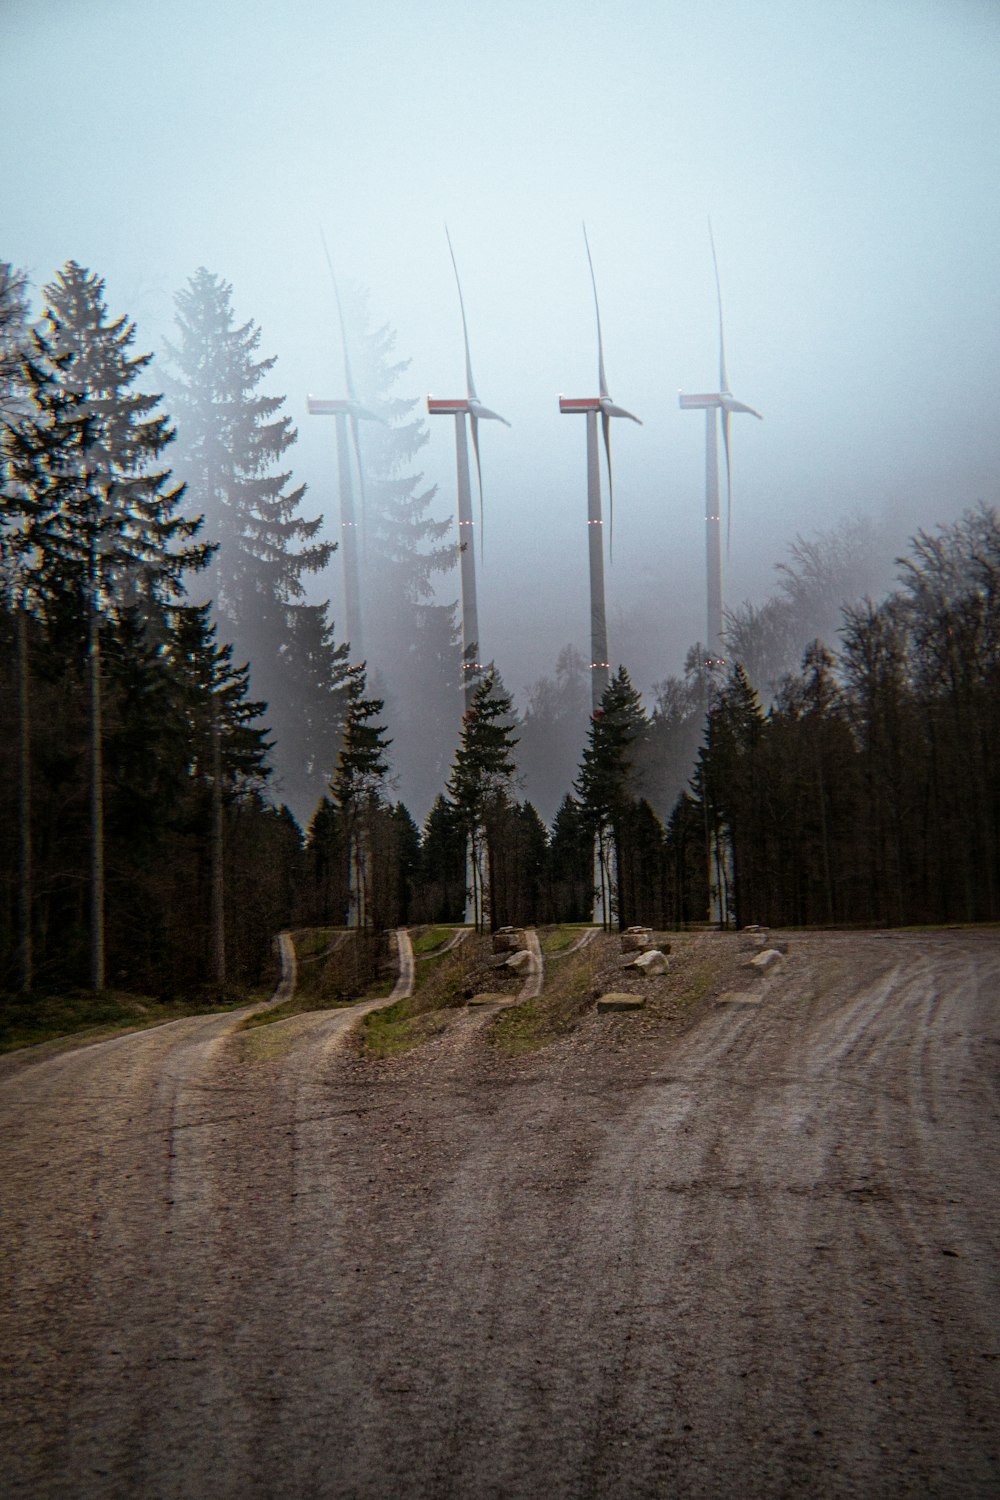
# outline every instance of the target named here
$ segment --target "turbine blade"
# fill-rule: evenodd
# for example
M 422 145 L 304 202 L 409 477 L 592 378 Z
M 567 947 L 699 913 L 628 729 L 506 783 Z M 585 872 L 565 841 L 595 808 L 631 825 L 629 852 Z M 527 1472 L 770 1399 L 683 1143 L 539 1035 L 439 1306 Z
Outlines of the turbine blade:
M 625 409 L 611 402 L 604 402 L 602 405 L 602 411 L 606 412 L 609 416 L 627 418 L 632 420 L 639 425 L 643 425 L 641 420 L 633 414 Z
M 477 395 L 472 372 L 470 349 L 464 303 L 457 265 L 447 225 L 445 225 L 447 239 L 458 291 L 463 327 L 467 381 L 467 395 L 470 400 L 477 399 Z
M 479 402 L 476 403 L 475 416 L 479 419 L 490 419 L 497 420 L 510 428 L 511 424 L 499 414 L 482 406 Z
M 585 222 L 583 228 L 585 243 L 593 290 L 597 327 L 599 359 L 599 393 L 602 399 L 609 399 L 604 363 L 602 332 L 596 282 Z
M 333 285 L 338 314 L 341 333 L 345 375 L 345 382 L 349 400 L 355 401 L 356 397 L 350 365 L 345 323 L 339 291 L 331 256 L 328 247 L 324 231 L 321 225 L 320 231 L 323 247 Z
M 760 420 L 763 420 L 762 414 L 755 409 L 743 403 L 735 400 L 728 404 L 728 410 L 732 412 L 740 412 L 753 415 Z
M 470 412 L 469 418 L 477 475 L 480 512 L 480 528 L 481 562 L 484 558 L 484 523 L 483 494 L 478 433 L 478 416 Z
M 603 437 L 608 475 L 609 503 L 609 560 L 613 560 L 613 536 L 614 514 L 613 487 L 610 442 L 610 414 L 603 409 L 601 415 Z
M 367 539 L 367 514 L 365 478 L 361 452 L 359 425 L 357 414 L 351 413 L 349 417 L 350 428 L 358 475 L 359 487 L 359 502 L 360 522 L 359 531 L 360 551 L 363 559 L 366 551 Z
M 725 350 L 722 298 L 716 251 L 711 223 L 709 219 L 709 231 L 716 285 L 719 320 L 720 363 L 720 391 L 728 394 L 729 388 Z
M 730 430 L 730 413 L 724 406 L 720 411 L 725 458 L 727 489 L 727 561 L 729 556 L 731 541 L 732 500 L 731 469 Z

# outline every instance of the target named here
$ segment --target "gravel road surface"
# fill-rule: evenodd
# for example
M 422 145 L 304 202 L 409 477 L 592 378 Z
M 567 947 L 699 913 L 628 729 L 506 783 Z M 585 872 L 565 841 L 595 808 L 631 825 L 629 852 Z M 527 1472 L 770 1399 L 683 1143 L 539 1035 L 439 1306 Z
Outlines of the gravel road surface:
M 460 1012 L 445 1033 L 398 1060 L 364 1063 L 349 1042 L 356 1011 L 305 1015 L 242 1033 L 233 1015 L 193 1019 L 56 1055 L 16 1054 L 1 1060 L 4 1368 L 0 1436 L 4 1496 L 388 1499 L 403 1497 L 964 1496 L 1000 1494 L 1000 1131 L 1000 934 L 794 935 L 787 960 L 757 985 L 760 1005 L 701 1003 L 695 1023 L 678 1039 L 648 1015 L 591 1017 L 571 1037 L 523 1058 L 504 1058 L 489 1040 L 493 1017 Z

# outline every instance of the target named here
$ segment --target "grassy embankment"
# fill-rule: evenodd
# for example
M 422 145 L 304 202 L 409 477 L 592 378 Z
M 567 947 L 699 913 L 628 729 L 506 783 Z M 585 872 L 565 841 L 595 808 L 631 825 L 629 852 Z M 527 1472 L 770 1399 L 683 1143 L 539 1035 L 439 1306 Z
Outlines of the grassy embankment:
M 362 1055 L 369 1059 L 380 1059 L 394 1056 L 409 1050 L 447 1028 L 455 1010 L 465 1004 L 467 993 L 477 973 L 488 960 L 489 940 L 467 931 L 455 946 L 447 947 L 458 928 L 434 926 L 411 929 L 411 940 L 416 960 L 414 989 L 411 996 L 388 1007 L 368 1013 L 359 1028 L 358 1043 Z
M 442 935 L 452 929 L 416 929 L 413 934 L 414 952 L 432 954 L 416 964 L 416 982 L 413 997 L 366 1017 L 359 1032 L 359 1046 L 365 1058 L 386 1058 L 405 1052 L 446 1029 L 456 1008 L 462 1007 L 471 993 L 498 991 L 505 981 L 515 985 L 509 994 L 512 1000 L 521 981 L 508 974 L 503 980 L 493 965 L 490 937 L 468 933 L 455 949 L 441 953 Z M 587 929 L 585 925 L 566 925 L 537 929 L 543 956 L 558 960 L 546 974 L 546 995 L 537 1001 L 526 1002 L 502 1013 L 494 1024 L 494 1037 L 507 1051 L 524 1051 L 553 1039 L 571 1025 L 586 1006 L 592 975 L 586 947 L 578 954 L 562 958 Z
M 390 993 L 395 982 L 395 947 L 382 932 L 363 932 L 334 928 L 305 928 L 290 933 L 295 950 L 297 970 L 295 990 L 291 999 L 278 1006 L 249 1015 L 241 1024 L 241 1029 L 260 1027 L 306 1012 L 333 1009 L 365 999 L 382 998 Z
M 537 1050 L 573 1032 L 592 1012 L 597 994 L 624 988 L 647 994 L 652 1015 L 668 1013 L 675 1017 L 690 1011 L 718 987 L 734 963 L 734 949 L 714 941 L 715 934 L 673 933 L 659 935 L 671 949 L 669 974 L 655 979 L 624 977 L 620 938 L 617 933 L 599 933 L 576 953 L 565 953 L 585 928 L 538 929 L 543 953 L 555 960 L 546 963 L 544 992 L 536 999 L 503 1011 L 495 1018 L 489 1036 L 501 1051 L 514 1056 Z
M 543 992 L 537 998 L 507 1009 L 494 1018 L 489 1037 L 500 1050 L 511 1055 L 519 1055 L 542 1047 L 575 1029 L 591 1006 L 595 972 L 604 961 L 610 944 L 618 941 L 609 935 L 598 933 L 577 952 L 568 952 L 587 929 L 582 926 L 564 925 L 537 929 L 543 955 L 546 960 Z
M 99 993 L 77 990 L 54 995 L 0 996 L 0 1053 L 46 1043 L 55 1048 L 60 1041 L 72 1046 L 101 1040 L 131 1031 L 146 1029 L 187 1016 L 222 1013 L 268 999 L 275 985 L 269 982 L 265 986 L 227 991 L 221 1001 L 213 992 L 163 999 L 111 989 Z

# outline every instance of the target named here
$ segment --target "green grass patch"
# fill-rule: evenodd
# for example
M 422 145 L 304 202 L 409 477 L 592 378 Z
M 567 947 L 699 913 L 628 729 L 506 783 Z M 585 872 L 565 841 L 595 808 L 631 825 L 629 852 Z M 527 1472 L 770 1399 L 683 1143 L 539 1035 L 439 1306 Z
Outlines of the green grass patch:
M 189 1016 L 225 1012 L 266 998 L 271 991 L 234 989 L 220 997 L 215 993 L 200 993 L 166 1000 L 114 990 L 99 992 L 76 990 L 54 995 L 0 996 L 0 1053 L 65 1038 L 94 1041 L 132 1030 L 144 1029 Z
M 297 973 L 295 992 L 291 999 L 281 1005 L 246 1017 L 240 1028 L 246 1030 L 269 1025 L 297 1014 L 337 1008 L 364 999 L 383 998 L 391 992 L 396 980 L 395 943 L 390 944 L 384 933 L 340 929 L 299 929 L 291 934 L 296 953 Z
M 410 934 L 414 955 L 419 958 L 433 953 L 438 949 L 443 947 L 452 937 L 456 929 L 452 926 L 431 926 L 412 929 Z
M 489 940 L 471 933 L 454 948 L 434 955 L 416 966 L 415 985 L 411 996 L 389 1007 L 368 1013 L 358 1030 L 358 1047 L 364 1057 L 374 1059 L 391 1057 L 409 1050 L 446 1028 L 450 1019 L 449 1012 L 464 1005 L 471 976 L 481 965 L 489 954 Z
M 493 1044 L 509 1055 L 516 1056 L 539 1049 L 566 1035 L 577 1027 L 592 1005 L 595 961 L 598 965 L 616 939 L 599 934 L 576 954 L 569 955 L 565 962 L 546 970 L 544 993 L 535 1000 L 527 1001 L 503 1011 L 495 1018 L 490 1033 Z M 581 929 L 568 929 L 578 936 Z
M 407 1014 L 408 1001 L 402 1001 L 392 1006 L 369 1013 L 365 1018 L 362 1030 L 362 1049 L 365 1056 L 374 1059 L 389 1058 L 403 1053 L 444 1030 L 448 1024 L 448 1015 L 443 1009 Z
M 574 945 L 589 928 L 589 924 L 567 924 L 559 926 L 539 928 L 537 931 L 542 952 L 544 956 L 553 956 L 563 953 Z

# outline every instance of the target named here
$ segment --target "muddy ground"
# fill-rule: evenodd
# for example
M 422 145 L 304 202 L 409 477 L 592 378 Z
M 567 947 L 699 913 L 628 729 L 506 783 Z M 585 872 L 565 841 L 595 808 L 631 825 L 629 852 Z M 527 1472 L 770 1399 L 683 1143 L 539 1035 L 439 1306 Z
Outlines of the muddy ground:
M 1 1061 L 4 1363 L 0 1431 L 4 1495 L 40 1497 L 387 1497 L 968 1496 L 1000 1493 L 1000 1131 L 1000 934 L 794 935 L 786 961 L 764 981 L 748 980 L 733 938 L 711 986 L 685 1008 L 665 1002 L 637 1016 L 593 1016 L 546 1048 L 511 1058 L 490 1042 L 496 1014 L 456 1011 L 444 1032 L 399 1059 L 366 1063 L 351 1043 L 352 1012 L 311 1014 L 241 1033 L 234 1015 L 200 1018 L 54 1055 L 16 1054 Z M 736 990 L 761 1004 L 716 1003 Z

